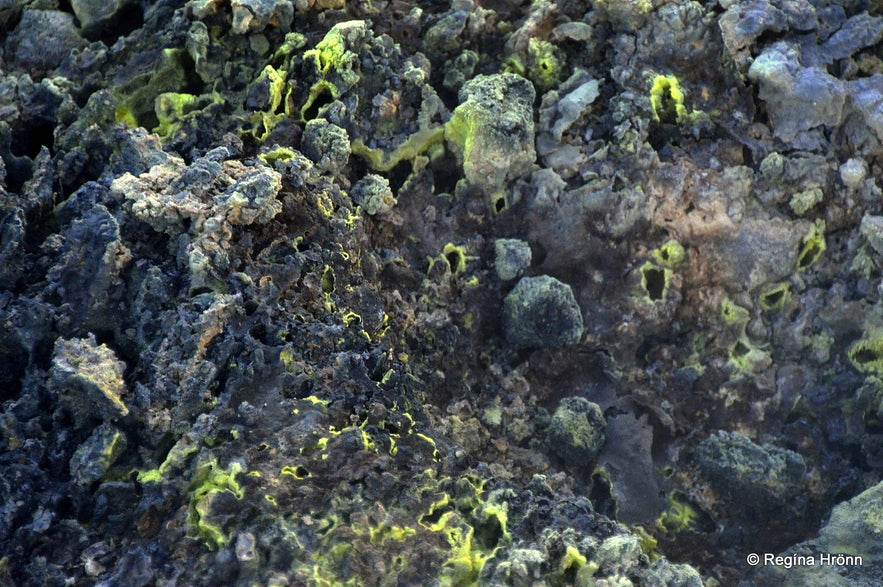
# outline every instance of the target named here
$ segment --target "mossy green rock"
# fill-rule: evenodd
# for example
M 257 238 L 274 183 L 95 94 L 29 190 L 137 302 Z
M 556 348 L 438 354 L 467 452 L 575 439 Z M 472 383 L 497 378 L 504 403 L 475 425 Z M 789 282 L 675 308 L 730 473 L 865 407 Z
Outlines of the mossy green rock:
M 70 468 L 71 476 L 78 484 L 86 486 L 102 478 L 125 450 L 126 446 L 125 435 L 118 429 L 108 424 L 99 425 L 89 438 L 79 446 L 70 461 Z
M 302 147 L 303 153 L 315 163 L 318 168 L 336 174 L 341 172 L 348 162 L 351 151 L 349 138 L 346 130 L 323 119 L 316 119 L 307 122 L 304 131 Z
M 352 191 L 352 197 L 355 202 L 364 209 L 367 214 L 371 215 L 382 214 L 390 211 L 396 203 L 396 199 L 390 186 L 389 180 L 384 177 L 373 174 L 368 174 L 354 185 Z
M 821 529 L 817 538 L 798 544 L 781 554 L 782 558 L 800 556 L 813 559 L 814 565 L 796 564 L 792 567 L 777 565 L 762 565 L 756 574 L 744 584 L 753 587 L 827 587 L 831 586 L 856 587 L 880 583 L 883 548 L 880 538 L 883 533 L 883 483 L 879 483 L 852 499 L 838 505 L 834 508 L 828 521 Z
M 605 442 L 606 422 L 600 406 L 581 397 L 569 397 L 561 401 L 553 416 L 548 432 L 548 441 L 555 453 L 569 465 L 576 466 L 584 466 L 595 459 Z
M 797 512 L 805 501 L 803 480 L 806 468 L 803 458 L 795 452 L 771 445 L 759 445 L 741 434 L 718 431 L 701 443 L 697 449 L 696 456 L 699 468 L 715 489 L 730 496 L 734 502 L 742 505 L 745 511 L 751 514 L 769 513 L 786 508 L 794 508 Z
M 878 563 L 883 561 L 883 545 L 880 540 L 883 535 L 883 483 L 879 483 L 854 498 L 835 507 L 828 522 L 821 530 L 818 538 L 814 541 L 822 552 L 841 553 L 861 556 L 864 562 Z
M 55 344 L 51 370 L 51 385 L 60 393 L 62 401 L 66 404 L 74 419 L 76 427 L 81 428 L 86 426 L 95 419 L 113 420 L 129 415 L 129 410 L 121 398 L 127 391 L 123 377 L 126 364 L 117 359 L 113 351 L 104 344 L 98 345 L 93 335 L 85 339 L 58 339 Z
M 521 176 L 529 172 L 535 160 L 533 106 L 537 93 L 529 80 L 514 74 L 478 75 L 466 83 L 459 92 L 460 105 L 456 108 L 445 130 L 445 137 L 449 145 L 462 164 L 465 176 L 470 183 L 484 188 L 487 193 L 492 194 L 502 189 L 507 181 Z
M 569 285 L 549 276 L 522 278 L 504 300 L 503 317 L 503 326 L 507 340 L 510 345 L 518 349 L 537 348 L 553 348 L 578 343 L 583 331 L 583 323 L 580 309 Z

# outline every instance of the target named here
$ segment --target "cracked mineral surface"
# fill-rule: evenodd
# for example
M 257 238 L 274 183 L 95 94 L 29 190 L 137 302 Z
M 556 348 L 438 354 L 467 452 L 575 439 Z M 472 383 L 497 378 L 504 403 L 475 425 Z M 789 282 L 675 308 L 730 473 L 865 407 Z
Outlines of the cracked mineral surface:
M 883 454 L 883 6 L 872 0 L 0 0 L 0 584 L 27 587 L 318 586 L 862 586 L 883 584 L 880 542 Z

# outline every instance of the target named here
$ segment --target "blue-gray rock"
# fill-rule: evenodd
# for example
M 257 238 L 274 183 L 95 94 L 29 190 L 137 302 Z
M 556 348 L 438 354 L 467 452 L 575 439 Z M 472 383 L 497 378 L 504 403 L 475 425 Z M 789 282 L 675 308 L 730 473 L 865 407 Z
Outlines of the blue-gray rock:
M 878 141 L 883 141 L 883 74 L 876 74 L 870 77 L 857 79 L 847 83 L 854 107 L 862 117 L 865 123 L 874 133 Z
M 59 338 L 55 343 L 51 369 L 50 388 L 60 395 L 61 399 L 73 416 L 76 428 L 84 428 L 95 419 L 110 420 L 121 418 L 129 414 L 129 409 L 121 398 L 127 391 L 124 379 L 125 363 L 117 359 L 113 351 L 104 344 L 98 345 L 91 334 L 88 338 L 67 340 Z
M 63 61 L 74 49 L 84 46 L 86 42 L 80 37 L 75 25 L 73 15 L 64 12 L 52 10 L 26 10 L 14 31 L 9 36 L 6 43 L 7 61 L 25 70 L 34 78 L 42 77 L 47 73 L 59 67 Z
M 397 202 L 387 178 L 373 174 L 368 174 L 354 185 L 352 189 L 351 196 L 354 202 L 360 206 L 369 215 L 383 214 L 389 212 Z
M 505 73 L 492 75 L 479 75 L 465 84 L 458 94 L 460 101 L 445 129 L 445 136 L 448 146 L 462 164 L 465 177 L 469 183 L 483 188 L 487 194 L 493 195 L 502 189 L 507 181 L 520 177 L 529 172 L 535 160 L 533 104 L 537 93 L 529 80 L 514 74 Z
M 754 62 L 748 70 L 748 77 L 760 85 L 759 98 L 765 103 L 774 134 L 786 143 L 795 140 L 800 133 L 823 126 L 835 126 L 842 121 L 847 94 L 845 83 L 816 67 L 804 68 L 799 64 L 799 50 L 787 43 L 777 43 L 765 50 Z
M 862 158 L 850 158 L 839 167 L 840 177 L 845 186 L 852 189 L 858 189 L 864 182 L 868 175 L 869 170 L 867 162 Z
M 877 253 L 883 255 L 883 216 L 874 216 L 867 214 L 861 220 L 860 231 L 863 236 Z
M 883 38 L 883 17 L 870 16 L 866 11 L 847 20 L 837 32 L 833 33 L 822 47 L 822 53 L 825 57 L 827 62 L 831 62 L 849 57 L 861 49 L 875 45 Z

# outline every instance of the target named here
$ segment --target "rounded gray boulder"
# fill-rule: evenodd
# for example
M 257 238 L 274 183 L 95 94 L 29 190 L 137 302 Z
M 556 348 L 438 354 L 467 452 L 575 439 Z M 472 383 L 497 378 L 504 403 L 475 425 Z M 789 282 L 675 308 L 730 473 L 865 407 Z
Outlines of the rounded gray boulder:
M 596 458 L 606 439 L 606 422 L 600 406 L 582 397 L 569 397 L 562 399 L 553 416 L 547 435 L 552 450 L 570 466 L 585 466 Z
M 581 312 L 570 287 L 557 279 L 547 276 L 522 278 L 505 299 L 503 310 L 503 326 L 506 338 L 510 345 L 518 349 L 537 348 L 555 348 L 578 342 L 583 332 L 583 324 Z

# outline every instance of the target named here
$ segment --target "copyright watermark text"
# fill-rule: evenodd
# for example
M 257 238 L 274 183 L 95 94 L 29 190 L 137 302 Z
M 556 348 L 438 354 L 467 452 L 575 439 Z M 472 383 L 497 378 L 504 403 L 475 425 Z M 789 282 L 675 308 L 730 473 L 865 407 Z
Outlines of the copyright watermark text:
M 814 555 L 777 555 L 770 553 L 751 553 L 746 556 L 746 562 L 752 566 L 779 566 L 787 569 L 804 566 L 861 566 L 863 562 L 862 557 L 857 555 L 848 555 L 836 553 L 821 553 Z

